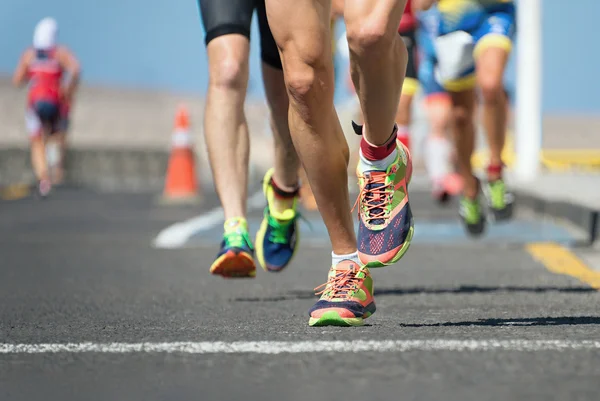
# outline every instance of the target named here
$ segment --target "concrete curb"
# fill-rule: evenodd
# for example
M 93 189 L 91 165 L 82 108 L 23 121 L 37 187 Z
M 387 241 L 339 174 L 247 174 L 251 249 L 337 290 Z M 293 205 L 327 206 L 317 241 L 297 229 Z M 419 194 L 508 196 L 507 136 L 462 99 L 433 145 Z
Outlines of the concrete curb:
M 0 150 L 0 186 L 5 186 L 17 183 L 32 182 L 34 177 L 32 176 L 29 158 L 29 151 L 21 148 L 4 148 Z
M 576 226 L 585 232 L 585 241 L 579 245 L 586 246 L 592 246 L 597 241 L 600 234 L 599 219 L 600 211 L 586 206 L 567 201 L 559 200 L 549 200 L 537 195 L 532 194 L 522 190 L 514 191 L 517 207 L 529 209 L 537 214 L 548 216 L 566 221 Z
M 68 150 L 66 166 L 65 184 L 71 186 L 81 186 L 106 191 L 124 191 L 128 192 L 145 191 L 151 191 L 162 192 L 171 150 L 149 149 L 123 149 L 107 148 L 101 149 L 95 148 L 72 148 Z M 8 148 L 0 148 L 0 188 L 17 185 L 29 185 L 35 182 L 30 163 L 30 153 L 28 149 L 17 147 Z M 213 191 L 212 175 L 203 154 L 196 152 L 196 169 L 201 194 L 208 191 Z M 255 159 L 250 161 L 249 182 L 251 186 L 255 183 L 260 181 L 268 168 Z M 199 199 L 194 198 L 189 201 L 194 204 L 198 203 Z
M 163 186 L 169 155 L 168 151 L 154 150 L 148 150 L 110 149 L 70 149 L 67 156 L 66 165 L 66 185 L 86 186 L 106 190 L 159 190 Z M 31 170 L 29 158 L 29 150 L 21 148 L 5 148 L 0 150 L 0 185 L 7 185 L 17 183 L 31 183 L 35 181 Z

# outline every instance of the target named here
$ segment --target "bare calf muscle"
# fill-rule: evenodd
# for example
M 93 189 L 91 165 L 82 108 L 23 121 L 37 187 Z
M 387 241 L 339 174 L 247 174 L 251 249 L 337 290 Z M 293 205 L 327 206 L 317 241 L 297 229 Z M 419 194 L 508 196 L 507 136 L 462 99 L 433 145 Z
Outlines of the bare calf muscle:
M 346 0 L 344 16 L 346 23 L 349 48 L 352 78 L 360 103 L 365 124 L 364 134 L 367 141 L 375 145 L 383 145 L 389 137 L 394 123 L 408 59 L 407 47 L 396 32 L 406 5 L 406 0 Z
M 267 0 L 267 12 L 275 40 L 280 48 L 286 84 L 290 99 L 290 131 L 325 223 L 329 231 L 334 251 L 341 254 L 355 252 L 356 242 L 349 206 L 349 197 L 347 187 L 347 146 L 333 104 L 333 91 L 334 87 L 329 26 L 330 13 L 328 1 L 298 0 Z M 292 21 L 287 17 L 291 14 L 297 16 Z

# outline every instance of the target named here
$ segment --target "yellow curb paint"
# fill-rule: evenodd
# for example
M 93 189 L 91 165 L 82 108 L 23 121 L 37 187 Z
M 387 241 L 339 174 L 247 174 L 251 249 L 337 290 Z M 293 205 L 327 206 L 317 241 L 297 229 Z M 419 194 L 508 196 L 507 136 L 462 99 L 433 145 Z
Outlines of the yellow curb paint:
M 26 184 L 12 184 L 0 189 L 0 199 L 5 200 L 17 200 L 26 197 L 30 194 L 30 186 Z
M 543 167 L 549 171 L 558 172 L 565 172 L 575 170 L 594 172 L 600 170 L 600 149 L 557 149 L 553 150 L 542 150 L 540 154 L 540 161 Z M 503 161 L 508 168 L 512 168 L 516 161 L 516 157 L 513 134 L 508 133 L 502 155 Z M 472 164 L 473 168 L 479 170 L 483 169 L 487 166 L 489 158 L 489 149 L 481 149 L 473 154 L 472 159 Z

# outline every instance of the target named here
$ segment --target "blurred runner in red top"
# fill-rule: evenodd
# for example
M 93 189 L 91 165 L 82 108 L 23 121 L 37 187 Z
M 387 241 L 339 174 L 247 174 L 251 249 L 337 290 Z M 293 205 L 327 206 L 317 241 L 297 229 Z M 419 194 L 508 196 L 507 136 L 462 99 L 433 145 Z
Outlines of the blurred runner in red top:
M 47 165 L 45 143 L 48 138 L 59 145 L 60 151 L 59 159 L 54 164 L 53 178 L 56 183 L 61 182 L 63 177 L 63 162 L 65 143 L 65 135 L 68 124 L 68 114 L 71 102 L 79 80 L 80 69 L 78 61 L 68 49 L 56 43 L 58 28 L 56 21 L 51 18 L 45 18 L 36 25 L 33 40 L 33 46 L 25 50 L 14 73 L 13 79 L 14 85 L 19 86 L 28 83 L 29 87 L 27 100 L 26 125 L 31 142 L 31 159 L 33 168 L 39 183 L 38 189 L 41 196 L 46 196 L 49 192 L 51 187 Z M 68 79 L 64 79 L 67 74 Z

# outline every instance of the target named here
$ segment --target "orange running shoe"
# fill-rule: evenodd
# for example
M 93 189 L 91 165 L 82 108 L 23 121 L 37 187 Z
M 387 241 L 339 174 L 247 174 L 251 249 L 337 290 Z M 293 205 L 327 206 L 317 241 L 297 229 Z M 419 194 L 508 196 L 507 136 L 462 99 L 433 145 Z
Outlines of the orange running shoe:
M 358 326 L 363 325 L 364 321 L 374 313 L 376 309 L 373 293 L 373 280 L 368 269 L 360 266 L 352 260 L 344 260 L 329 269 L 328 282 L 318 287 L 314 290 L 324 289 L 316 294 L 321 295 L 320 299 L 309 311 L 310 319 L 309 326 Z

